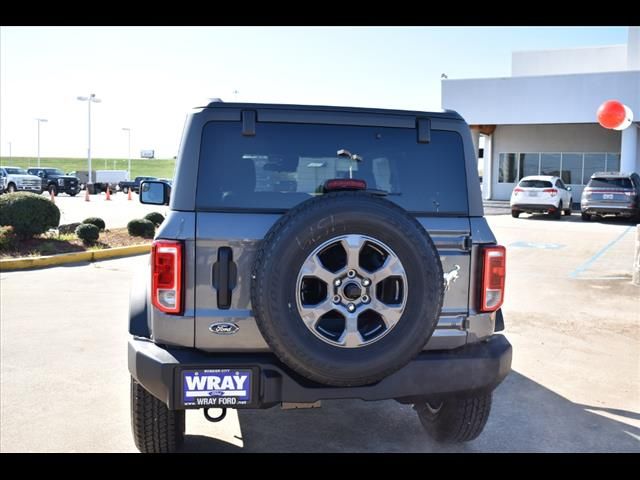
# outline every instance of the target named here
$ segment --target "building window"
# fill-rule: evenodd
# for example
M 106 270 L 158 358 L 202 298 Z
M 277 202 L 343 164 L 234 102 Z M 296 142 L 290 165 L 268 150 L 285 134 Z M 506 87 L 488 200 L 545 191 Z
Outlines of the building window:
M 501 153 L 499 157 L 499 174 L 498 183 L 515 183 L 517 177 L 516 174 L 517 167 L 516 160 L 516 153 L 509 153 L 503 154 Z
M 620 171 L 620 153 L 611 152 L 603 153 L 548 153 L 499 153 L 498 183 L 514 183 L 527 176 L 538 175 L 548 175 L 560 177 L 566 185 L 586 185 L 593 173 L 605 171 L 611 172 Z
M 584 165 L 583 184 L 587 184 L 590 178 L 593 173 L 605 171 L 606 167 L 606 153 L 584 153 Z
M 539 169 L 540 153 L 519 153 L 519 170 L 518 179 L 521 179 L 526 176 L 537 175 L 539 174 Z
M 583 153 L 563 153 L 562 156 L 561 175 L 562 181 L 566 184 L 582 184 L 582 177 Z
M 561 153 L 541 153 L 540 165 L 540 174 L 543 175 L 560 176 L 560 167 Z
M 620 171 L 620 154 L 616 153 L 606 153 L 606 171 L 611 172 L 616 172 Z

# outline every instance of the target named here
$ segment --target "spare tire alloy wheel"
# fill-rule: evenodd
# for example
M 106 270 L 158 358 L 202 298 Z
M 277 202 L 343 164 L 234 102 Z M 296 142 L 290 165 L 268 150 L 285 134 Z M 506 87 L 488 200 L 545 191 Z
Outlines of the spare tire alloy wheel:
M 435 329 L 441 310 L 444 291 L 442 268 L 439 255 L 429 235 L 415 218 L 397 205 L 383 198 L 363 192 L 333 192 L 303 202 L 281 217 L 266 235 L 257 254 L 252 279 L 251 300 L 258 327 L 268 344 L 281 361 L 303 376 L 319 383 L 338 386 L 353 386 L 369 384 L 378 381 L 403 367 L 423 349 Z
M 320 339 L 328 344 L 348 348 L 358 348 L 379 340 L 395 327 L 405 308 L 408 288 L 405 270 L 397 255 L 386 245 L 372 237 L 352 234 L 331 239 L 318 246 L 307 258 L 299 272 L 296 286 L 298 311 L 306 327 Z M 341 264 L 336 271 L 336 263 Z

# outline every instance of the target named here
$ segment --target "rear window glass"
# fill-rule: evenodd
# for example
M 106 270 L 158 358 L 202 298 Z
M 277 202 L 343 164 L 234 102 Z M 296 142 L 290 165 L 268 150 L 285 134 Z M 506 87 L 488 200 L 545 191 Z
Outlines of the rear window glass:
M 621 188 L 625 188 L 629 189 L 633 188 L 632 181 L 628 178 L 601 178 L 597 177 L 591 179 L 588 184 L 588 187 L 597 188 L 602 188 L 600 187 L 609 188 L 614 187 Z
M 552 187 L 552 185 L 550 181 L 538 180 L 522 180 L 519 185 L 520 187 L 529 188 L 548 188 Z
M 204 126 L 199 168 L 197 197 L 198 209 L 222 209 L 275 210 L 288 209 L 305 200 L 321 194 L 324 181 L 335 178 L 351 178 L 365 180 L 369 189 L 381 190 L 387 193 L 387 198 L 411 212 L 468 214 L 468 207 L 464 156 L 461 137 L 455 132 L 433 130 L 429 144 L 417 144 L 416 130 L 410 129 L 304 124 L 258 123 L 255 136 L 242 136 L 239 122 L 211 122 Z M 363 159 L 356 161 L 337 155 L 338 150 L 345 150 Z

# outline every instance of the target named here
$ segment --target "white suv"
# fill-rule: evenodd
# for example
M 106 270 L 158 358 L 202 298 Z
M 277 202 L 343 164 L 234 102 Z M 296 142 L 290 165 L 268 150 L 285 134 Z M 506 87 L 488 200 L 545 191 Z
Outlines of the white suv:
M 515 219 L 522 213 L 548 213 L 556 219 L 560 219 L 563 211 L 566 215 L 571 215 L 572 197 L 571 187 L 567 187 L 558 176 L 527 176 L 520 180 L 519 184 L 515 187 L 512 193 L 510 203 L 512 215 Z

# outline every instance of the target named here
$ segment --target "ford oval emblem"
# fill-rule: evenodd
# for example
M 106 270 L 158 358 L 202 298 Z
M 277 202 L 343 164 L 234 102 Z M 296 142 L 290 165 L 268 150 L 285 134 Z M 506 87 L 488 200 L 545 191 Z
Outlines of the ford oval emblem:
M 237 333 L 239 327 L 235 323 L 227 322 L 217 322 L 219 323 L 214 323 L 209 326 L 209 330 L 213 333 L 221 335 L 229 335 Z

